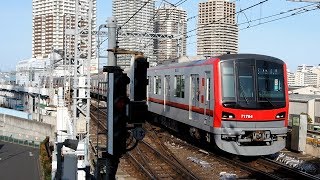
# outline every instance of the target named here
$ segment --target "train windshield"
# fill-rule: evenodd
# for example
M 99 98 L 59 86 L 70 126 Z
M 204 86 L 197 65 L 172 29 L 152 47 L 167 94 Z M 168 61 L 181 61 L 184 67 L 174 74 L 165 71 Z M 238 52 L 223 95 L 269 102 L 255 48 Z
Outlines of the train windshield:
M 284 76 L 283 65 L 273 61 L 258 60 L 250 59 L 240 60 L 224 61 L 221 63 L 222 77 L 222 92 L 223 106 L 233 108 L 252 109 L 267 109 L 280 108 L 285 106 Z

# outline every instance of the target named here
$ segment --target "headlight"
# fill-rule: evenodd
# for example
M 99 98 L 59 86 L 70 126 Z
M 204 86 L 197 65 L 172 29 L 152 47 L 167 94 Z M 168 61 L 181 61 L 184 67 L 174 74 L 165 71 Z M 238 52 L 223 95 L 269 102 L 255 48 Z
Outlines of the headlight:
M 226 112 L 222 112 L 222 118 L 225 119 L 234 119 L 235 117 L 235 115 L 231 113 Z
M 278 113 L 275 118 L 277 119 L 281 119 L 285 118 L 286 113 L 284 112 L 280 112 L 282 113 Z

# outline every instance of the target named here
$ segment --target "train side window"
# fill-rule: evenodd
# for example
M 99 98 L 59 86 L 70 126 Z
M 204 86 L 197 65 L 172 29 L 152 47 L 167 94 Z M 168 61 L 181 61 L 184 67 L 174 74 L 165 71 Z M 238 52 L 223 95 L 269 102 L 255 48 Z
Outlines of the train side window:
M 154 94 L 156 94 L 160 95 L 161 93 L 161 77 L 159 76 L 155 76 L 154 79 Z
M 175 92 L 175 96 L 177 97 L 184 98 L 185 86 L 184 88 L 185 84 L 185 77 L 182 75 L 176 75 L 175 78 L 174 84 Z
M 147 84 L 148 88 L 148 92 L 151 92 L 152 83 L 151 78 L 150 76 L 146 77 L 148 78 L 148 86 Z
M 209 101 L 210 99 L 211 90 L 210 87 L 211 89 L 210 85 L 211 83 L 210 72 L 206 72 L 206 101 Z
M 223 99 L 226 100 L 235 100 L 235 82 L 234 71 L 234 67 L 233 62 L 223 62 L 221 66 L 222 66 L 222 91 Z
M 170 75 L 165 75 L 165 87 L 163 88 L 167 88 L 163 91 L 165 92 L 167 96 L 170 96 L 170 88 L 171 90 L 170 83 Z
M 193 91 L 192 95 L 192 99 L 194 99 L 198 101 L 199 101 L 200 97 L 200 91 L 199 89 L 200 79 L 198 74 L 191 74 L 191 86 Z

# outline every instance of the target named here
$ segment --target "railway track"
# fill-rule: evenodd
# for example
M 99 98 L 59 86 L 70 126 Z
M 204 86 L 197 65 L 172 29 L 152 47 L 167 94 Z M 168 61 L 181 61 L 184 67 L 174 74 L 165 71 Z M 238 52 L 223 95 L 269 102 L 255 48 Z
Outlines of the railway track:
M 91 105 L 92 109 L 90 113 L 92 121 L 90 121 L 91 125 L 90 126 L 90 135 L 91 133 L 90 139 L 91 153 L 91 157 L 95 160 L 102 157 L 102 156 L 101 152 L 106 151 L 107 135 L 107 114 L 105 110 L 105 107 L 100 108 L 99 106 L 98 108 L 98 103 L 92 103 Z M 128 159 L 125 154 L 125 156 L 119 161 L 121 161 L 120 165 L 122 169 L 126 171 L 125 175 L 122 176 L 122 178 L 129 178 L 144 179 L 146 176 L 139 172 L 140 170 L 135 168 L 135 167 Z M 93 161 L 92 164 L 94 164 L 93 167 L 97 162 Z M 95 167 L 92 168 L 95 169 Z
M 91 150 L 90 152 L 92 153 L 91 157 L 100 157 L 102 156 L 101 152 L 106 149 L 106 144 L 107 140 L 106 133 L 107 128 L 106 121 L 106 113 L 104 112 L 99 108 L 98 108 L 97 104 L 93 103 L 91 105 L 90 118 L 91 116 L 90 127 L 90 140 Z
M 144 172 L 148 178 L 153 179 L 201 179 L 195 175 L 190 169 L 182 164 L 160 140 L 157 136 L 153 134 L 149 130 L 149 133 L 145 139 L 132 151 L 127 153 L 131 160 L 138 168 Z
M 320 177 L 314 176 L 312 175 L 299 170 L 288 166 L 286 165 L 267 158 L 261 158 L 257 160 L 257 163 L 261 164 L 262 166 L 266 166 L 269 171 L 271 168 L 271 173 L 277 175 L 283 179 L 285 178 L 286 179 L 290 178 L 295 179 L 315 179 L 320 180 Z M 280 173 L 277 172 L 282 172 Z
M 168 146 L 176 154 L 182 154 L 180 150 L 181 149 L 189 150 L 191 155 L 193 153 L 195 158 L 200 159 L 206 161 L 210 165 L 214 166 L 217 170 L 229 172 L 236 175 L 239 179 L 243 178 L 264 179 L 320 179 L 320 178 L 306 173 L 280 163 L 264 158 L 259 158 L 253 161 L 245 162 L 241 160 L 236 156 L 231 156 L 218 154 L 209 152 L 210 150 L 206 151 L 192 145 L 191 144 L 176 138 L 166 137 Z M 218 175 L 219 172 L 212 171 L 212 174 Z M 224 169 L 223 165 L 227 166 Z M 186 159 L 187 157 L 181 157 Z M 204 176 L 200 178 L 205 178 Z M 217 179 L 220 177 L 216 177 Z
M 319 178 L 284 165 L 283 164 L 260 158 L 251 162 L 244 162 L 236 158 L 227 157 L 212 153 L 198 148 L 167 133 L 162 133 L 162 129 L 150 125 L 146 125 L 147 132 L 144 140 L 140 142 L 138 146 L 133 150 L 124 155 L 119 166 L 123 170 L 132 177 L 139 179 L 219 179 L 221 173 L 225 172 L 235 176 L 239 179 L 320 179 Z M 106 121 L 101 122 L 101 119 L 106 119 L 106 113 L 94 106 L 91 116 L 95 125 L 93 126 L 94 132 L 98 132 L 96 129 L 99 127 L 99 131 L 100 132 L 106 132 Z M 99 153 L 99 147 L 106 142 L 106 133 L 102 136 L 91 136 L 92 148 L 92 152 Z M 100 141 L 99 143 L 94 137 L 99 137 Z

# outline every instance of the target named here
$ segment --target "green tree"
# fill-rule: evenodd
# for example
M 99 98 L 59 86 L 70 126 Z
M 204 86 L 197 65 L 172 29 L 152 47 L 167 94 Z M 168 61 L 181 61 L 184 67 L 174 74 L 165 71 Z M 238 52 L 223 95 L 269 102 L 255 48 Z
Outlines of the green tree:
M 50 158 L 47 152 L 46 147 L 46 145 L 45 144 L 49 142 L 49 138 L 47 137 L 42 143 L 41 141 L 40 148 L 40 158 L 41 168 L 43 172 L 42 174 L 43 174 L 45 180 L 51 180 L 51 156 Z
M 311 124 L 313 122 L 310 116 L 311 115 L 306 114 L 308 113 L 302 112 L 300 113 L 303 115 L 307 115 L 307 120 L 308 124 Z

